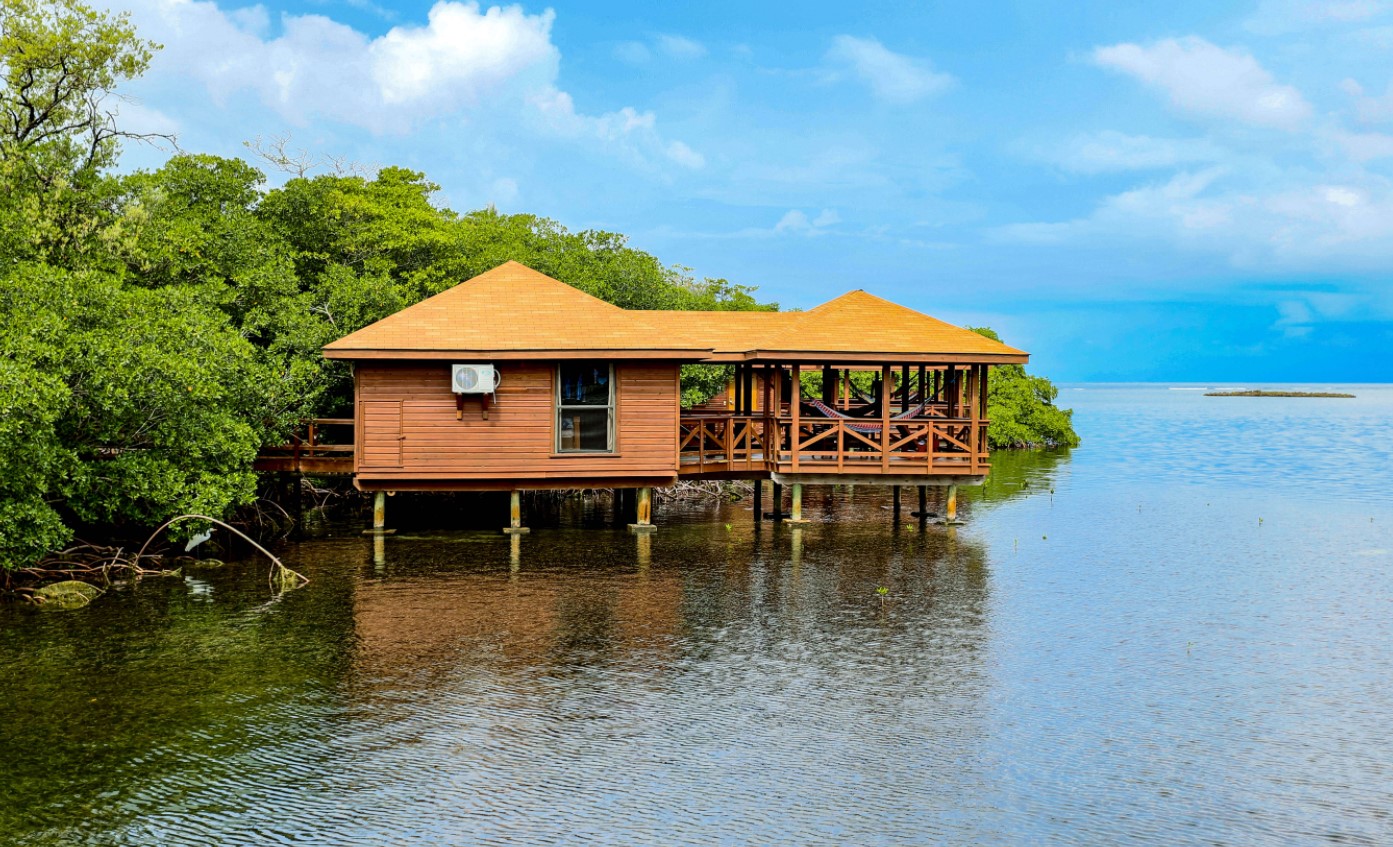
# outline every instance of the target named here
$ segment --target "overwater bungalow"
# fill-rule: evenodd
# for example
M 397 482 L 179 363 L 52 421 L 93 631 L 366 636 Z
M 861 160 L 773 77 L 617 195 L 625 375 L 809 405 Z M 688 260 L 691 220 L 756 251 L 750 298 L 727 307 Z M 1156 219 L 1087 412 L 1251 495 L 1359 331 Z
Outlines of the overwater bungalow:
M 326 454 L 311 438 L 288 454 L 263 457 L 264 469 L 352 472 L 356 486 L 365 491 L 381 493 L 396 491 L 512 491 L 514 508 L 510 530 L 524 531 L 517 505 L 522 490 L 608 488 L 637 490 L 636 530 L 648 530 L 650 490 L 684 479 L 768 480 L 792 490 L 791 520 L 801 520 L 802 485 L 845 483 L 920 487 L 922 505 L 924 487 L 979 484 L 989 471 L 986 404 L 990 366 L 1028 361 L 1027 353 L 859 290 L 802 312 L 642 311 L 620 309 L 516 262 L 509 262 L 327 345 L 324 356 L 353 363 L 355 389 L 354 444 Z M 725 364 L 734 372 L 725 394 L 697 408 L 682 409 L 679 371 L 684 364 Z

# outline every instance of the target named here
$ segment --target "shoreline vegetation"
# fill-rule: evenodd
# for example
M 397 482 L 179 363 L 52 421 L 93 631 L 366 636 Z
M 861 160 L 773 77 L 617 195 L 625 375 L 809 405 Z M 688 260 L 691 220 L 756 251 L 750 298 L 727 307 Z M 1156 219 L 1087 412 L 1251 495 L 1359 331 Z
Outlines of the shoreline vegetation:
M 625 309 L 778 310 L 757 297 L 755 286 L 699 276 L 634 247 L 618 232 L 570 230 L 551 219 L 484 208 L 461 213 L 443 206 L 426 174 L 398 167 L 371 168 L 290 148 L 288 138 L 247 141 L 248 160 L 183 152 L 170 137 L 130 132 L 106 106 L 146 70 L 159 45 L 140 38 L 128 15 L 99 11 L 78 0 L 0 0 L 0 112 L 16 118 L 0 126 L 0 576 L 49 563 L 81 537 L 97 542 L 95 557 L 124 540 L 138 541 L 175 515 L 204 514 L 258 534 L 285 496 L 284 482 L 251 470 L 260 448 L 284 443 L 302 419 L 347 417 L 354 403 L 348 366 L 320 356 L 323 345 L 509 260 L 516 260 Z M 1078 445 L 1079 438 L 1050 381 L 1013 364 L 992 371 L 988 412 L 992 449 Z M 695 364 L 682 369 L 683 405 L 701 402 L 724 389 L 730 368 Z M 118 172 L 121 145 L 133 141 L 173 151 L 159 168 Z M 165 533 L 165 543 L 188 540 L 210 524 L 191 519 Z M 260 166 L 289 175 L 271 188 Z
M 1219 391 L 1205 392 L 1204 397 L 1262 397 L 1285 398 L 1336 398 L 1347 399 L 1356 398 L 1354 394 L 1338 392 L 1313 392 L 1253 389 L 1253 390 Z

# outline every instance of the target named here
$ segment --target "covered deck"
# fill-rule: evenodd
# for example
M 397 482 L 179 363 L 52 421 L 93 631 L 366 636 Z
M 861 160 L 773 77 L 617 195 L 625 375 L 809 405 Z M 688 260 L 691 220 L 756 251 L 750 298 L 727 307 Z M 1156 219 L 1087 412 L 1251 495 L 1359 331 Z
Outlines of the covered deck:
M 684 411 L 679 422 L 679 476 L 701 479 L 827 476 L 871 477 L 892 484 L 912 481 L 922 485 L 985 476 L 989 469 L 987 443 L 987 364 L 928 364 L 908 365 L 824 364 L 819 365 L 762 363 L 736 365 L 729 410 L 706 408 Z M 872 374 L 870 393 L 862 393 L 854 385 Z M 807 381 L 816 384 L 810 398 Z

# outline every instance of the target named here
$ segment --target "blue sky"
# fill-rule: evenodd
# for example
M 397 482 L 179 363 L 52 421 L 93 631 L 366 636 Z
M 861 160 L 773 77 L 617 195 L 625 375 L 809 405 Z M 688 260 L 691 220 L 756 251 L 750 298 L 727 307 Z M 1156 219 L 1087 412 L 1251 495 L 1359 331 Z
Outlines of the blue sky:
M 166 44 L 147 77 L 131 87 L 125 119 L 135 129 L 173 130 L 186 150 L 242 156 L 245 139 L 290 134 L 292 146 L 368 164 L 416 167 L 442 186 L 442 201 L 460 211 L 485 205 L 546 215 L 570 227 L 618 230 L 668 263 L 752 286 L 787 307 L 806 307 L 859 287 L 957 323 L 989 324 L 1032 353 L 1035 369 L 1062 380 L 1393 381 L 1393 3 L 1382 0 L 1262 0 L 1246 3 L 986 2 L 926 4 L 562 3 L 492 7 L 461 3 L 312 0 L 254 5 L 176 0 L 117 0 L 146 36 Z M 128 166 L 156 165 L 162 154 L 133 148 Z

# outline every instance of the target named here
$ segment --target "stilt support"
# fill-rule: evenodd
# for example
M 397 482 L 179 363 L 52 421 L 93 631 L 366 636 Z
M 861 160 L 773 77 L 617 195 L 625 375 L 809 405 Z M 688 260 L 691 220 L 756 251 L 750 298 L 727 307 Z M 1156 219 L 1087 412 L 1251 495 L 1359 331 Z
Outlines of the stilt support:
M 382 535 L 395 533 L 395 529 L 386 529 L 385 524 L 386 496 L 388 492 L 378 491 L 374 493 L 373 527 L 362 532 L 366 535 Z
M 951 525 L 955 525 L 960 523 L 957 517 L 957 485 L 949 485 L 947 489 L 947 496 L 945 510 L 945 523 Z
M 521 494 L 520 490 L 515 489 L 510 492 L 510 524 L 502 530 L 505 534 L 516 535 L 526 534 L 530 532 L 530 528 L 523 526 L 521 516 Z
M 893 486 L 893 520 L 897 523 L 901 520 L 901 486 Z
M 772 492 L 772 511 L 765 514 L 765 517 L 770 518 L 776 521 L 781 521 L 785 518 L 782 509 L 782 503 L 783 497 L 781 484 L 776 482 L 771 484 Z
M 636 533 L 650 533 L 655 532 L 657 528 L 651 522 L 651 488 L 644 487 L 637 490 L 636 523 L 629 525 L 630 531 Z
M 762 522 L 764 518 L 762 503 L 763 498 L 764 480 L 755 480 L 753 492 L 753 509 L 754 521 L 757 525 Z
M 918 487 L 918 509 L 910 514 L 917 518 L 923 523 L 927 518 L 936 516 L 935 514 L 928 511 L 927 502 L 927 492 L 928 486 L 922 485 Z
M 800 483 L 793 483 L 791 491 L 791 511 L 786 523 L 797 526 L 806 524 L 810 522 L 803 518 L 802 499 L 803 485 Z

